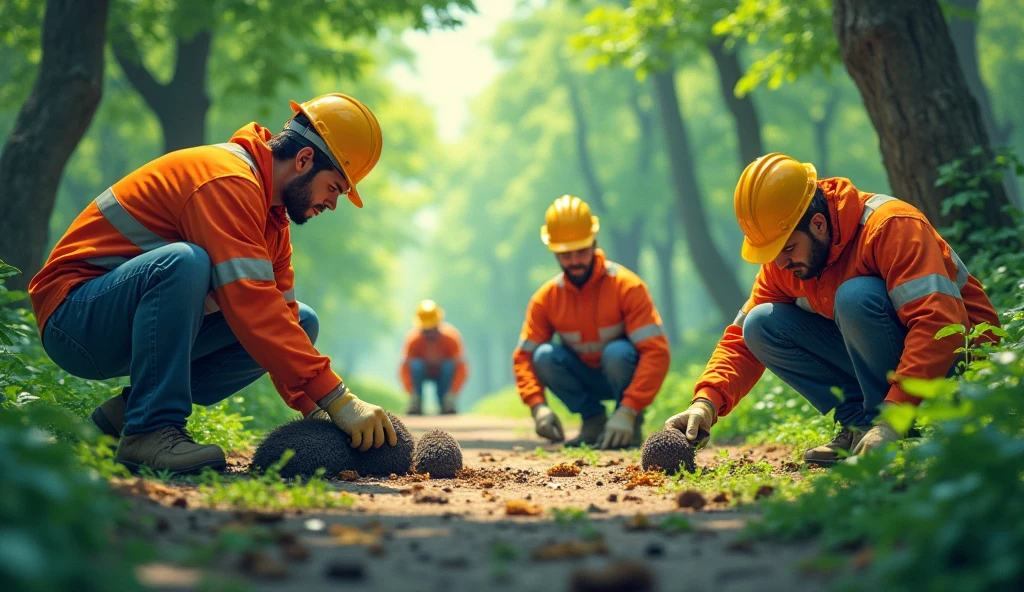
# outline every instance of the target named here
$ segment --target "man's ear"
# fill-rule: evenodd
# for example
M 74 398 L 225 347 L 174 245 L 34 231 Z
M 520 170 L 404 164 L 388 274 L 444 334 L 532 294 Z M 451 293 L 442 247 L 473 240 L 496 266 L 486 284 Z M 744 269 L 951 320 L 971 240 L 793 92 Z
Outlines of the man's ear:
M 825 215 L 819 212 L 812 216 L 810 227 L 815 237 L 820 240 L 826 238 L 828 231 L 828 221 Z
M 313 148 L 307 146 L 299 150 L 295 157 L 295 164 L 296 172 L 304 173 L 312 167 L 314 152 Z

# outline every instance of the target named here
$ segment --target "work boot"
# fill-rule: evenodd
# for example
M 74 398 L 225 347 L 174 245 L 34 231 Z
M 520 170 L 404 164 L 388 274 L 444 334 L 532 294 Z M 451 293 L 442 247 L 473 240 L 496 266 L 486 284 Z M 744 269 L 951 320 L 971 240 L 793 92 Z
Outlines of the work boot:
M 597 443 L 598 438 L 603 431 L 607 421 L 607 416 L 603 413 L 590 418 L 584 419 L 580 433 L 573 439 L 565 442 L 564 447 L 581 447 L 582 445 L 593 446 Z
M 207 466 L 222 472 L 226 466 L 225 454 L 218 445 L 202 445 L 195 442 L 185 429 L 173 426 L 166 426 L 153 432 L 125 435 L 120 440 L 115 459 L 135 473 L 144 465 L 156 471 L 168 470 L 176 474 L 196 472 Z
M 860 429 L 844 426 L 831 442 L 806 451 L 804 457 L 805 464 L 816 464 L 824 467 L 833 465 L 847 457 L 864 435 L 865 431 Z M 840 451 L 846 454 L 840 455 Z
M 455 396 L 450 393 L 444 395 L 441 402 L 441 414 L 456 414 L 456 405 Z
M 91 418 L 101 432 L 116 439 L 120 438 L 124 424 L 126 403 L 130 387 L 125 387 L 121 393 L 109 399 L 103 403 L 93 411 Z
M 407 415 L 422 415 L 421 397 L 413 394 L 410 398 L 407 410 Z

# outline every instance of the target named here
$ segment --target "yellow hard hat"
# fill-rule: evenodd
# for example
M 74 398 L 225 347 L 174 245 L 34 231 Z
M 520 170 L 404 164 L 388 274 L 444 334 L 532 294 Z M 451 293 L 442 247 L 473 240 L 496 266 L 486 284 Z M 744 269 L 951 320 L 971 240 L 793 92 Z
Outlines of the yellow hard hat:
M 586 248 L 592 245 L 599 230 L 599 219 L 591 214 L 590 207 L 578 197 L 564 195 L 555 201 L 546 211 L 546 224 L 541 227 L 541 240 L 552 252 L 561 253 Z
M 748 262 L 762 264 L 770 262 L 777 257 L 807 209 L 816 191 L 817 174 L 814 166 L 809 163 L 802 163 L 782 153 L 770 153 L 750 163 L 742 173 L 735 189 L 734 207 L 737 220 L 745 236 L 741 252 L 742 257 Z
M 443 309 L 436 304 L 433 300 L 427 299 L 420 302 L 417 307 L 415 321 L 418 327 L 425 330 L 433 329 L 439 325 L 445 314 Z
M 345 177 L 351 188 L 347 196 L 355 206 L 362 208 L 363 204 L 355 185 L 366 177 L 378 162 L 382 149 L 382 133 L 376 117 L 362 102 L 338 92 L 319 96 L 302 104 L 290 100 L 290 106 L 296 114 L 303 113 L 309 120 L 313 129 L 299 124 L 292 119 L 284 127 L 297 132 L 324 152 Z

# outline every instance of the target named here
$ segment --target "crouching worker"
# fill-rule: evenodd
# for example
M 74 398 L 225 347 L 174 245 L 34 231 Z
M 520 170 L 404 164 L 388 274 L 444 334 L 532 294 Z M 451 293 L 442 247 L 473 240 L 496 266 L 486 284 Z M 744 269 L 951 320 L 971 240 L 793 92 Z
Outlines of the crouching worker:
M 193 404 L 214 405 L 269 372 L 286 404 L 307 416 L 320 409 L 363 450 L 398 441 L 393 427 L 382 409 L 358 399 L 331 368 L 330 360 L 314 349 L 319 327 L 315 311 L 294 299 L 289 220 L 300 225 L 323 212 L 334 211 L 342 194 L 358 207 L 363 206 L 355 186 L 373 169 L 381 154 L 382 136 L 376 118 L 364 104 L 344 94 L 329 94 L 292 107 L 295 114 L 277 136 L 254 122 L 237 131 L 229 142 L 171 152 L 139 168 L 102 193 L 73 222 L 28 287 L 45 350 L 58 365 L 73 375 L 94 380 L 128 376 L 131 385 L 96 409 L 91 417 L 102 431 L 120 440 L 115 459 L 133 470 L 143 466 L 178 473 L 225 467 L 225 453 L 218 446 L 197 444 L 184 428 Z
M 569 195 L 558 198 L 546 211 L 546 225 L 541 228 L 541 240 L 554 253 L 563 272 L 546 283 L 531 297 L 519 341 L 513 356 L 513 367 L 521 400 L 531 408 L 537 434 L 554 442 L 565 439 L 561 421 L 545 403 L 544 388 L 548 388 L 573 412 L 582 415 L 583 425 L 580 434 L 565 446 L 589 445 L 604 449 L 640 446 L 643 412 L 657 394 L 668 371 L 670 355 L 661 320 L 645 284 L 633 272 L 607 259 L 595 242 L 600 223 L 585 202 Z M 601 401 L 612 400 L 617 407 L 609 420 Z M 561 343 L 549 343 L 556 334 Z
M 741 253 L 746 261 L 761 264 L 750 297 L 719 342 L 696 388 L 692 406 L 667 421 L 666 426 L 682 429 L 690 440 L 698 440 L 698 432 L 709 431 L 718 418 L 730 412 L 756 383 L 766 367 L 803 396 L 823 415 L 833 409 L 842 429 L 833 441 L 805 452 L 805 462 L 827 466 L 850 454 L 857 454 L 903 438 L 890 424 L 876 419 L 882 405 L 917 405 L 921 400 L 904 392 L 899 383 L 904 378 L 932 379 L 949 375 L 957 359 L 958 338 L 935 339 L 936 332 L 953 323 L 970 327 L 982 322 L 998 325 L 998 316 L 981 286 L 922 213 L 909 204 L 887 195 L 861 192 L 845 178 L 818 179 L 814 166 L 774 152 L 753 162 L 743 171 L 734 193 L 735 214 L 745 235 Z M 841 390 L 841 398 L 832 393 L 834 386 Z
M 450 324 L 443 322 L 444 312 L 433 300 L 424 300 L 418 305 L 414 322 L 415 326 L 406 336 L 400 373 L 403 384 L 410 397 L 407 413 L 411 415 L 422 414 L 422 396 L 424 383 L 433 381 L 442 414 L 456 414 L 456 397 L 467 377 L 467 369 L 463 357 L 462 339 L 458 330 Z

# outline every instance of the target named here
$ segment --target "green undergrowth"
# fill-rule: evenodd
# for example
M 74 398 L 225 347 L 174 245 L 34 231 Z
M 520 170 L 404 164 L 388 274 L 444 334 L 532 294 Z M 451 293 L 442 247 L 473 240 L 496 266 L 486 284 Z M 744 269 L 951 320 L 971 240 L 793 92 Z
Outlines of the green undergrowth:
M 713 466 L 705 467 L 698 466 L 694 474 L 682 470 L 662 487 L 663 491 L 674 492 L 693 489 L 710 494 L 724 493 L 728 498 L 728 503 L 732 506 L 753 503 L 766 496 L 780 496 L 789 499 L 805 491 L 810 487 L 807 469 L 802 469 L 798 476 L 775 473 L 772 464 L 763 460 L 752 460 L 745 458 L 733 459 L 723 456 L 723 460 Z
M 266 510 L 345 508 L 351 507 L 356 500 L 350 494 L 336 490 L 323 479 L 324 469 L 319 469 L 313 477 L 304 480 L 300 476 L 290 480 L 283 480 L 278 472 L 295 453 L 289 449 L 280 460 L 269 467 L 262 474 L 246 476 L 226 476 L 208 469 L 199 476 L 199 487 L 203 503 L 211 507 L 228 506 L 235 509 Z

